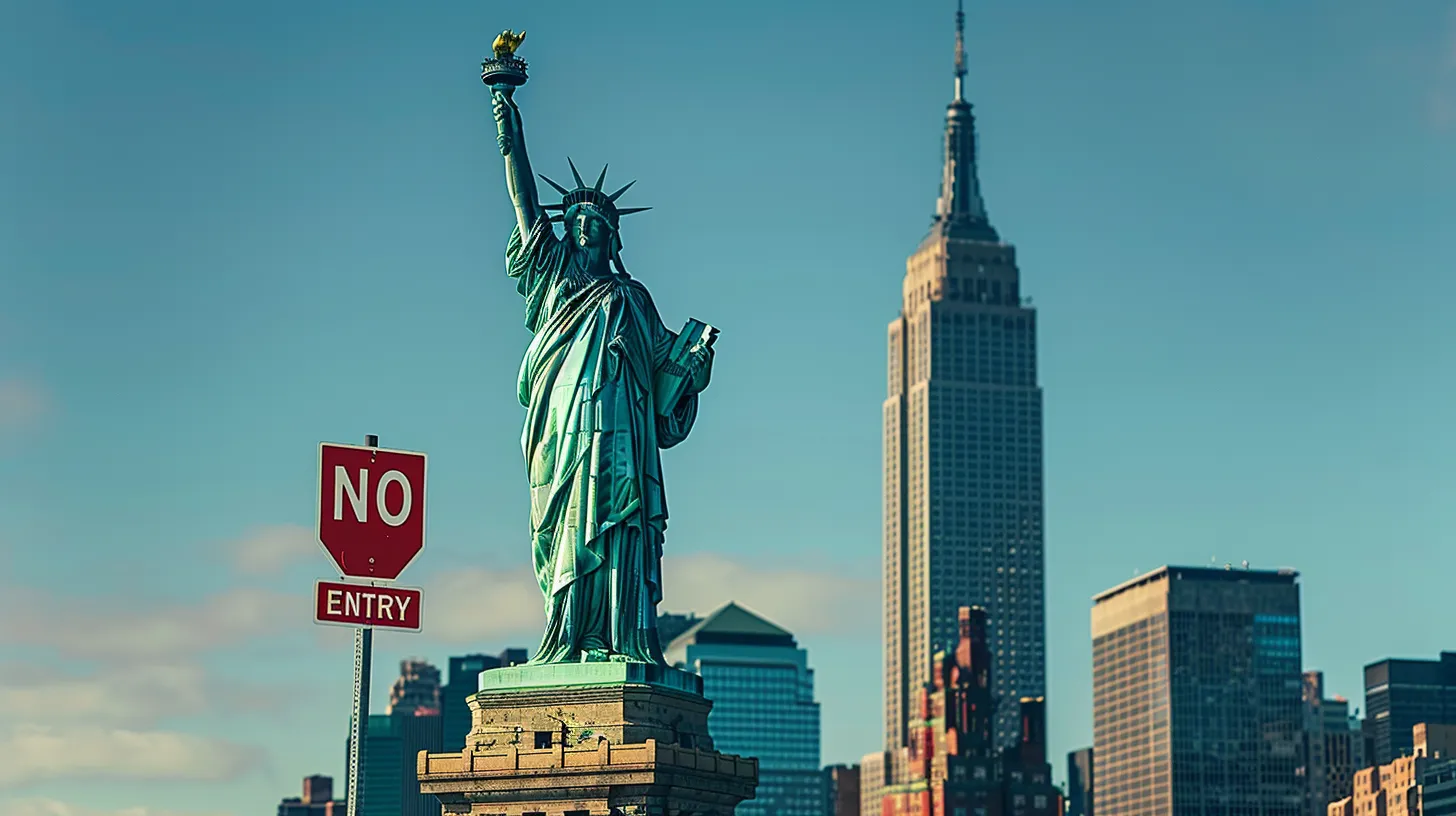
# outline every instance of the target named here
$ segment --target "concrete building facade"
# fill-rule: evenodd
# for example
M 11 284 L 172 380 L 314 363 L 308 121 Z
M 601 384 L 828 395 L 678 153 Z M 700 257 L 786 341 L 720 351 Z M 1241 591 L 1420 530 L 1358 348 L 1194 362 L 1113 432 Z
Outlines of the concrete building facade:
M 1306 812 L 1312 816 L 1325 816 L 1328 804 L 1352 795 L 1354 773 L 1365 767 L 1364 743 L 1359 722 L 1351 716 L 1348 701 L 1343 697 L 1325 698 L 1323 672 L 1307 670 L 1303 676 L 1304 727 L 1302 744 L 1303 776 L 1307 785 L 1307 799 Z
M 1353 795 L 1328 804 L 1326 816 L 1422 816 L 1421 786 L 1427 766 L 1427 758 L 1405 755 L 1385 764 L 1365 768 L 1355 773 L 1353 784 Z
M 1411 752 L 1385 763 L 1364 768 L 1355 773 L 1351 795 L 1331 802 L 1326 809 L 1326 816 L 1449 816 L 1456 811 L 1456 766 L 1452 759 L 1456 754 L 1456 725 L 1418 723 L 1411 727 Z
M 344 816 L 347 806 L 345 801 L 333 799 L 333 779 L 325 775 L 312 775 L 303 779 L 302 796 L 286 798 L 281 801 L 277 812 L 278 816 Z
M 883 799 L 886 788 L 896 780 L 904 777 L 910 761 L 909 747 L 902 746 L 891 750 L 881 751 L 866 755 L 860 760 L 860 816 L 882 816 Z
M 491 816 L 620 816 L 731 816 L 742 801 L 753 797 L 757 781 L 757 760 L 718 752 L 708 728 L 710 702 L 701 695 L 704 678 L 678 669 L 650 663 L 605 661 L 569 664 L 526 665 L 485 671 L 480 678 L 480 691 L 470 699 L 473 725 L 462 752 L 420 753 L 414 770 L 421 790 L 437 799 L 446 813 Z
M 828 806 L 826 812 L 828 816 L 860 816 L 860 765 L 832 765 L 825 768 Z
M 964 94 L 963 14 L 956 12 L 955 91 L 946 113 L 941 190 L 929 232 L 908 259 L 899 314 L 888 326 L 888 395 L 883 405 L 885 730 L 887 751 L 906 746 L 919 691 L 930 683 L 934 654 L 957 640 L 957 608 L 966 601 L 985 608 L 996 625 L 988 633 L 998 701 L 992 736 L 1001 747 L 1015 748 L 1019 741 L 1017 699 L 1045 694 L 1043 407 L 1037 372 L 1036 312 L 1022 293 L 1015 247 L 1003 241 L 989 220 L 978 180 L 975 118 Z
M 1456 754 L 1456 725 L 1428 723 L 1418 723 L 1412 729 L 1413 755 L 1431 758 L 1450 757 Z
M 1299 588 L 1295 571 L 1229 570 L 1169 566 L 1150 572 L 1096 596 L 1092 610 L 1095 801 L 1099 816 L 1303 816 L 1307 789 L 1299 773 L 1303 718 Z

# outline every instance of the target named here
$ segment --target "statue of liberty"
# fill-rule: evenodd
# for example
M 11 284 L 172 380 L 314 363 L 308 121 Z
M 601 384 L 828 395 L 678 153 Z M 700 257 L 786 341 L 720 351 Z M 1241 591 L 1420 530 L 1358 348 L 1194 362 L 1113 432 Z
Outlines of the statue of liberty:
M 521 439 L 528 477 L 534 570 L 545 600 L 547 624 L 532 664 L 601 661 L 664 662 L 657 636 L 656 607 L 662 596 L 661 560 L 668 517 L 659 450 L 682 443 L 694 425 L 700 393 L 709 383 L 716 330 L 694 320 L 679 334 L 666 328 L 646 288 L 629 275 L 621 259 L 620 217 L 649 208 L 621 208 L 615 203 L 631 184 L 609 195 L 602 190 L 607 169 L 588 187 L 571 161 L 574 190 L 540 176 L 563 197 L 559 204 L 541 204 L 524 143 L 521 114 L 513 98 L 514 87 L 524 82 L 524 71 L 508 84 L 488 79 L 508 190 L 517 217 L 506 251 L 507 273 L 525 301 L 525 324 L 533 334 L 519 371 L 518 398 L 527 411 Z M 497 41 L 497 63 L 517 59 Z M 556 234 L 554 223 L 562 223 L 565 235 Z

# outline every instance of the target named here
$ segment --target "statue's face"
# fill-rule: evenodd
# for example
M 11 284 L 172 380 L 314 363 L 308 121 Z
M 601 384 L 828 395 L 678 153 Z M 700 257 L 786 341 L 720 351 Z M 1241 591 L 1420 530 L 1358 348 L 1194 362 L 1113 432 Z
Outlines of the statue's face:
M 587 209 L 583 208 L 576 212 L 570 223 L 571 237 L 576 246 L 583 248 L 606 248 L 609 244 L 611 233 L 610 226 L 603 217 Z

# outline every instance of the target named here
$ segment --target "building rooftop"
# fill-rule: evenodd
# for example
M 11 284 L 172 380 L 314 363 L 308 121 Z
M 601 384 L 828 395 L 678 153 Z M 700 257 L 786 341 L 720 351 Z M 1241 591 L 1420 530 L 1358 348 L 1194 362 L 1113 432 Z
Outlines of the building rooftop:
M 1173 566 L 1168 565 L 1139 576 L 1093 596 L 1094 603 L 1100 603 L 1128 590 L 1160 580 L 1171 575 L 1176 580 L 1192 580 L 1208 582 L 1258 583 L 1273 584 L 1278 583 L 1293 584 L 1298 576 L 1298 572 L 1290 568 L 1280 568 L 1276 570 L 1258 570 L 1241 567 L 1226 566 L 1222 568 Z
M 1390 682 L 1441 685 L 1456 684 L 1456 652 L 1442 651 L 1438 658 L 1387 658 L 1365 665 L 1367 687 Z
M 730 602 L 684 632 L 673 642 L 686 641 L 699 644 L 718 643 L 793 647 L 797 645 L 791 633 L 734 602 Z

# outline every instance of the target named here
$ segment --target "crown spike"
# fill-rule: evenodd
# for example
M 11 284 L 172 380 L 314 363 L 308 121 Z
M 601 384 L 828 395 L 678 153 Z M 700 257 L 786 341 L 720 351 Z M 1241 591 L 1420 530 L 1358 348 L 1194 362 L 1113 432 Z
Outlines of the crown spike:
M 652 207 L 635 207 L 631 208 L 621 208 L 616 211 L 618 215 L 626 215 L 646 211 L 652 209 Z
M 595 192 L 601 192 L 605 177 L 607 173 L 608 166 L 605 163 L 593 188 Z
M 582 178 L 570 157 L 568 157 L 568 162 L 576 184 L 578 189 L 585 188 L 585 184 Z
M 543 174 L 538 174 L 541 179 L 547 183 L 561 194 L 566 195 L 571 192 L 553 180 Z
M 966 74 L 966 58 L 964 44 L 964 21 L 963 0 L 958 0 L 955 22 L 955 48 L 954 57 L 955 95 L 956 101 L 964 101 L 964 81 Z
M 615 202 L 619 198 L 630 188 L 635 184 L 636 180 L 633 180 L 608 197 L 611 201 Z

